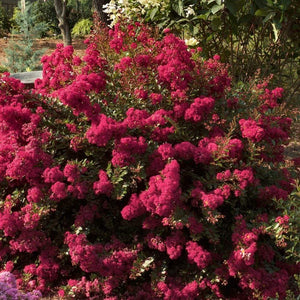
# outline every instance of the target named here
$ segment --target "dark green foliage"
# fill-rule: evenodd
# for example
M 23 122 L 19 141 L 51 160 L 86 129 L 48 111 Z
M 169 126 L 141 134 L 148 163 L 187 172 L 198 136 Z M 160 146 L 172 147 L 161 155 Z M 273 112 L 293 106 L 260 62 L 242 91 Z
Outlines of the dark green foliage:
M 47 35 L 56 35 L 60 34 L 60 30 L 58 26 L 58 22 L 54 6 L 54 1 L 48 1 L 38 0 L 33 3 L 35 17 L 38 22 L 46 22 L 48 27 Z
M 0 4 L 0 37 L 2 37 L 9 33 L 11 27 L 11 23 L 9 19 L 9 17 L 6 11 L 2 6 L 1 1 Z
M 76 24 L 79 20 L 83 19 L 87 19 L 92 17 L 92 1 L 90 0 L 69 0 L 67 4 L 70 11 L 69 15 L 70 19 L 70 23 Z

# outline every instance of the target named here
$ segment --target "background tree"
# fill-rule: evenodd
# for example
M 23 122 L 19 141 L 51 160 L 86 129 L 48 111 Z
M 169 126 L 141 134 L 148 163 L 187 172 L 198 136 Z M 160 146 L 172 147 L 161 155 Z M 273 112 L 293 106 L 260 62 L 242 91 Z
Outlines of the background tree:
M 45 20 L 49 24 L 49 28 L 52 34 L 61 34 L 65 45 L 70 45 L 72 42 L 72 29 L 75 25 L 77 23 L 83 20 L 92 20 L 92 0 L 60 0 L 48 1 L 38 0 L 33 3 L 38 7 L 38 20 Z
M 43 22 L 38 22 L 34 13 L 34 8 L 32 3 L 26 2 L 26 5 L 22 7 L 20 6 L 18 10 L 15 10 L 14 16 L 15 26 L 14 30 L 12 32 L 12 36 L 5 51 L 7 61 L 5 65 L 10 72 L 22 72 L 24 71 L 41 69 L 40 59 L 44 52 L 44 50 L 33 50 L 33 43 L 34 39 L 39 38 L 42 32 L 45 32 L 47 25 Z
M 5 10 L 0 1 L 0 37 L 2 37 L 6 35 L 10 30 L 11 26 L 11 22 L 9 21 L 9 17 L 6 10 Z
M 54 5 L 54 1 L 48 1 L 38 0 L 32 3 L 35 8 L 34 12 L 36 16 L 36 20 L 39 22 L 43 21 L 47 23 L 47 32 L 44 32 L 42 36 L 47 35 L 55 36 L 61 34 L 60 30 L 58 26 L 58 21 Z

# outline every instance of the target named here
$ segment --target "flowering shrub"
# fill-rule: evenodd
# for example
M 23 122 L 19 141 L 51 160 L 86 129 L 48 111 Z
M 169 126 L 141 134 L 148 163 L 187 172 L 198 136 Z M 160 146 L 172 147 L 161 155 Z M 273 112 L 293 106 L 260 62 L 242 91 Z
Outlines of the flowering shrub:
M 35 89 L 26 91 L 20 82 L 5 75 L 0 79 L 0 161 L 1 195 L 0 224 L 1 236 L 0 245 L 1 269 L 14 273 L 19 288 L 26 290 L 37 289 L 45 294 L 55 291 L 61 298 L 116 299 L 251 299 L 284 298 L 288 289 L 296 293 L 293 277 L 299 270 L 295 257 L 287 258 L 286 253 L 291 246 L 278 231 L 287 232 L 291 223 L 284 209 L 294 186 L 292 165 L 284 161 L 282 145 L 288 142 L 291 120 L 285 116 L 281 106 L 277 100 L 283 96 L 282 89 L 267 90 L 267 82 L 254 83 L 241 89 L 232 86 L 226 65 L 220 62 L 218 54 L 206 61 L 201 58 L 200 49 L 191 52 L 183 42 L 167 30 L 161 40 L 148 27 L 137 24 L 118 24 L 111 30 L 99 25 L 87 43 L 86 55 L 81 58 L 74 56 L 72 47 L 59 45 L 54 53 L 43 58 L 43 79 L 35 81 Z

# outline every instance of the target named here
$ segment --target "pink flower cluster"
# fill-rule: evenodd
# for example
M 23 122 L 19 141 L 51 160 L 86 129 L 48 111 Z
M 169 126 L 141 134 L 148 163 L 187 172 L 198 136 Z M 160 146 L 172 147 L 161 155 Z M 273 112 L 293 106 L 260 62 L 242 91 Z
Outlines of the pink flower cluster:
M 105 171 L 101 170 L 99 172 L 99 181 L 94 182 L 93 187 L 94 190 L 96 195 L 100 194 L 104 194 L 108 196 L 110 196 L 113 189 L 113 186 L 109 180 L 107 175 Z
M 210 253 L 202 248 L 202 247 L 195 242 L 190 241 L 186 243 L 186 250 L 188 254 L 188 259 L 191 263 L 195 263 L 199 269 L 205 269 L 210 263 L 212 259 Z
M 240 280 L 239 284 L 242 289 L 246 291 L 254 291 L 258 289 L 264 299 L 268 299 L 270 297 L 276 297 L 277 292 L 281 300 L 284 299 L 286 293 L 288 282 L 288 273 L 285 269 L 283 272 L 275 272 L 271 274 L 267 272 L 264 268 L 254 268 L 255 261 L 259 259 L 271 263 L 274 259 L 274 250 L 268 246 L 260 246 L 258 249 L 258 243 L 259 235 L 264 234 L 263 229 L 253 229 L 250 231 L 247 227 L 245 220 L 240 216 L 235 219 L 237 219 L 237 223 L 232 239 L 236 247 L 228 261 L 229 271 L 229 276 L 235 276 L 239 273 Z
M 167 237 L 165 241 L 162 238 L 151 233 L 147 235 L 146 239 L 148 244 L 148 247 L 152 249 L 156 249 L 162 252 L 166 251 L 169 257 L 173 260 L 177 259 L 181 256 L 184 245 L 185 238 L 184 237 L 183 233 L 180 231 L 176 231 L 171 234 L 171 235 Z
M 147 211 L 160 216 L 165 217 L 169 216 L 177 205 L 180 198 L 181 191 L 179 183 L 180 178 L 179 173 L 179 165 L 176 160 L 172 160 L 170 163 L 165 166 L 160 175 L 154 176 L 150 178 L 149 183 L 149 188 L 141 193 L 138 197 L 133 197 L 128 205 L 130 207 L 125 207 L 123 210 L 123 215 L 130 219 L 139 215 L 132 216 L 130 213 L 128 216 L 128 212 L 135 213 L 140 213 L 144 211 L 141 207 L 142 206 L 136 202 L 140 201 Z
M 215 101 L 211 98 L 207 97 L 205 98 L 196 98 L 189 108 L 185 111 L 185 117 L 184 115 L 185 120 L 191 120 L 195 122 L 199 122 L 206 118 L 212 110 L 214 106 Z
M 165 84 L 169 85 L 171 90 L 182 90 L 186 89 L 189 83 L 192 79 L 191 72 L 194 66 L 194 62 L 191 58 L 191 54 L 187 51 L 187 47 L 184 42 L 176 37 L 172 34 L 167 34 L 163 40 L 161 46 L 161 51 L 155 59 L 159 65 L 157 69 L 158 75 L 159 80 Z
M 258 142 L 262 140 L 264 138 L 265 134 L 265 132 L 263 128 L 257 124 L 258 123 L 254 120 L 248 119 L 250 120 L 241 119 L 239 122 L 239 123 L 241 127 L 242 135 L 244 138 L 248 138 L 250 140 L 254 142 Z
M 109 141 L 113 138 L 117 137 L 125 131 L 125 129 L 123 125 L 110 118 L 103 114 L 102 114 L 97 117 L 98 118 L 93 119 L 91 126 L 86 133 L 86 137 L 91 144 L 95 144 L 100 147 L 106 146 Z
M 136 160 L 135 156 L 144 154 L 146 152 L 147 146 L 146 141 L 144 137 L 139 137 L 138 139 L 134 137 L 125 137 L 120 139 L 120 141 L 116 143 L 115 147 L 112 153 L 113 157 L 112 158 L 112 163 L 114 166 L 118 166 L 123 167 L 127 165 L 129 165 L 135 162 Z

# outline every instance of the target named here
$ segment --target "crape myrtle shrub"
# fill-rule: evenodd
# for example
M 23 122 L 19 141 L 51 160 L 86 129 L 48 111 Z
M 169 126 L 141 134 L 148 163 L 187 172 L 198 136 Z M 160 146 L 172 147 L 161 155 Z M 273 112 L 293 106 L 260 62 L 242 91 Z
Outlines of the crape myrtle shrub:
M 284 208 L 293 189 L 292 167 L 284 161 L 282 145 L 288 142 L 291 119 L 285 117 L 280 102 L 284 92 L 280 87 L 270 91 L 267 87 L 267 80 L 246 85 L 242 88 L 232 88 L 226 65 L 220 62 L 218 54 L 205 62 L 201 57 L 201 49 L 189 50 L 184 42 L 166 30 L 163 39 L 158 39 L 156 33 L 143 25 L 122 23 L 109 30 L 98 23 L 87 45 L 85 56 L 80 58 L 73 55 L 73 47 L 58 45 L 55 52 L 43 58 L 43 80 L 35 81 L 35 89 L 26 90 L 18 80 L 2 75 L 0 83 L 0 159 L 1 197 L 0 224 L 1 236 L 0 245 L 1 269 L 16 275 L 18 288 L 28 291 L 39 289 L 44 295 L 54 291 L 62 298 L 98 299 L 252 299 L 285 298 L 287 289 L 296 293 L 294 275 L 299 269 L 294 255 L 287 256 L 287 250 L 292 246 L 287 238 L 291 221 Z

